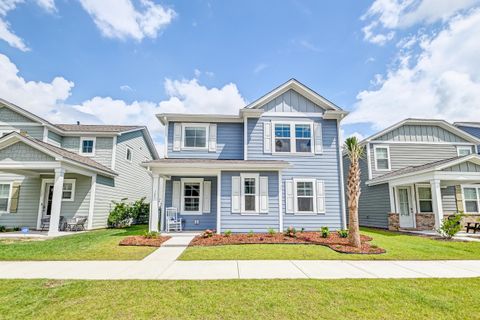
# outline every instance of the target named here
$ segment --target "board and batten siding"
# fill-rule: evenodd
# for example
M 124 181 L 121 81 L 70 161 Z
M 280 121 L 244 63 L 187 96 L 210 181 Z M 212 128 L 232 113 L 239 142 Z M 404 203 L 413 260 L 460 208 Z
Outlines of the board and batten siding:
M 291 89 L 273 99 L 267 103 L 261 108 L 268 112 L 295 112 L 310 113 L 315 112 L 323 115 L 324 109 L 317 105 L 294 90 Z
M 274 117 L 262 117 L 258 119 L 248 118 L 247 132 L 248 136 L 247 142 L 248 160 L 283 160 L 289 162 L 291 167 L 282 170 L 282 186 L 283 202 L 282 209 L 284 216 L 284 228 L 291 226 L 308 230 L 317 230 L 324 225 L 334 230 L 341 228 L 342 211 L 341 208 L 341 185 L 340 162 L 338 149 L 337 120 L 325 120 L 320 117 L 295 117 L 294 120 L 299 122 L 314 121 L 321 124 L 323 136 L 323 150 L 322 154 L 301 155 L 287 154 L 270 154 L 264 153 L 263 145 L 264 131 L 264 122 L 269 121 L 292 121 L 292 118 Z M 324 214 L 310 215 L 300 215 L 286 214 L 286 209 L 285 180 L 295 178 L 312 178 L 324 181 L 325 187 L 326 212 Z
M 115 170 L 119 175 L 114 178 L 109 178 L 98 175 L 97 180 L 94 211 L 93 228 L 99 228 L 106 227 L 109 213 L 114 206 L 112 201 L 119 201 L 124 198 L 128 199 L 127 201 L 132 202 L 144 197 L 148 203 L 151 197 L 151 185 L 152 181 L 150 176 L 145 168 L 141 166 L 142 162 L 149 161 L 153 158 L 144 138 L 143 131 L 139 130 L 119 135 L 117 139 L 116 151 Z M 132 162 L 126 160 L 127 147 L 132 148 Z M 111 162 L 108 166 L 110 168 Z
M 480 172 L 480 165 L 478 165 L 472 162 L 468 161 L 443 169 L 442 171 L 459 172 Z
M 456 126 L 460 129 L 478 138 L 480 138 L 480 127 L 461 126 Z M 477 148 L 478 153 L 480 153 L 480 145 L 478 145 Z
M 270 227 L 278 231 L 279 226 L 278 193 L 278 172 L 274 171 L 263 172 L 259 172 L 259 177 L 268 177 L 268 204 L 269 206 L 268 213 L 248 214 L 232 213 L 232 177 L 235 176 L 240 177 L 241 172 L 237 172 L 223 171 L 221 174 L 221 228 L 222 232 L 229 230 L 236 233 L 248 233 L 249 231 L 258 232 L 267 232 Z
M 244 143 L 243 134 L 244 127 L 243 123 L 211 123 L 217 125 L 217 144 L 215 152 L 210 152 L 207 150 L 187 150 L 173 151 L 173 139 L 175 122 L 170 122 L 168 125 L 168 158 L 189 158 L 212 159 L 226 159 L 239 160 L 243 159 L 244 152 L 243 147 Z
M 374 140 L 383 141 L 410 142 L 435 142 L 458 143 L 468 143 L 468 141 L 457 135 L 438 126 L 426 125 L 403 125 L 380 136 Z
M 181 181 L 182 178 L 202 178 L 206 181 L 211 181 L 211 190 L 210 209 L 210 213 L 203 213 L 198 215 L 194 215 L 182 214 L 179 211 L 179 217 L 183 218 L 184 224 L 183 226 L 184 230 L 197 230 L 216 229 L 217 213 L 217 177 L 183 177 L 173 176 L 171 179 L 166 181 L 165 188 L 165 208 L 172 207 L 173 205 L 173 201 L 172 197 L 173 193 L 173 181 Z M 199 223 L 194 223 L 196 219 Z M 176 209 L 180 211 L 180 207 Z

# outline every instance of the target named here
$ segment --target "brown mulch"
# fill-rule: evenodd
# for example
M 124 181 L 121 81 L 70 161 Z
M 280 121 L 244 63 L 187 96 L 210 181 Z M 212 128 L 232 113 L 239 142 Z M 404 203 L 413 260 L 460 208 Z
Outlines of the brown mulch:
M 120 241 L 119 245 L 122 246 L 141 246 L 156 247 L 160 247 L 162 243 L 163 243 L 172 237 L 168 236 L 159 236 L 152 238 L 147 238 L 143 236 L 129 236 Z
M 365 235 L 361 235 L 361 240 L 362 244 L 361 248 L 356 248 L 349 245 L 347 238 L 342 238 L 335 232 L 331 232 L 328 238 L 323 238 L 319 232 L 297 232 L 296 237 L 289 237 L 281 233 L 277 233 L 273 235 L 267 234 L 232 234 L 229 236 L 214 234 L 212 237 L 204 238 L 200 236 L 195 237 L 190 244 L 190 246 L 213 246 L 230 245 L 253 244 L 300 244 L 321 245 L 326 246 L 337 252 L 344 253 L 369 254 L 377 254 L 386 253 L 385 249 L 379 248 L 368 243 L 374 239 Z

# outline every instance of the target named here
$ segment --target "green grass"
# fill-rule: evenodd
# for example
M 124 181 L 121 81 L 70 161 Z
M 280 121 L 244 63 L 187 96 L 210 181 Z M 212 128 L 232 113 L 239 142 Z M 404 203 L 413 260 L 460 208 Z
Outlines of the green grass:
M 467 242 L 441 241 L 428 238 L 374 229 L 362 228 L 362 233 L 370 236 L 374 239 L 372 243 L 387 250 L 387 253 L 378 255 L 367 255 L 345 254 L 338 253 L 327 247 L 315 245 L 267 245 L 237 245 L 210 247 L 190 247 L 181 255 L 180 260 L 275 260 L 279 259 L 292 260 L 335 260 L 339 259 L 352 260 L 431 260 L 454 259 L 480 259 L 480 242 Z
M 140 260 L 155 250 L 155 248 L 147 247 L 127 247 L 118 245 L 121 240 L 126 236 L 143 234 L 147 226 L 134 226 L 124 229 L 109 229 L 93 231 L 79 234 L 40 241 L 8 240 L 4 239 L 0 241 L 0 260 Z
M 344 319 L 479 319 L 478 304 L 480 300 L 480 278 L 466 279 L 338 280 L 250 280 L 206 281 L 77 281 L 31 280 L 0 280 L 0 314 L 2 319 L 137 319 Z

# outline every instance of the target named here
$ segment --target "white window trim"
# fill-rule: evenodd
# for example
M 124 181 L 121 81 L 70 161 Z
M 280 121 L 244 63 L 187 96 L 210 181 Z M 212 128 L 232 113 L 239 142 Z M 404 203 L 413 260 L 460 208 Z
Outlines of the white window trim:
M 125 159 L 127 162 L 132 163 L 133 159 L 133 148 L 129 147 L 130 146 L 126 146 L 126 152 L 125 157 L 126 155 Z M 131 158 L 129 160 L 128 157 L 128 151 L 130 151 Z
M 181 186 L 180 190 L 181 194 L 180 196 L 181 206 L 181 210 L 180 214 L 183 215 L 202 215 L 203 213 L 203 185 L 204 179 L 202 178 L 182 178 L 181 181 Z M 190 211 L 186 212 L 184 208 L 185 208 L 185 196 L 184 187 L 186 183 L 199 183 L 200 185 L 199 202 L 199 210 L 197 211 Z
M 458 146 L 456 147 L 457 149 L 457 156 L 460 156 L 460 151 L 463 150 L 468 150 L 470 155 L 471 154 L 473 153 L 472 148 L 472 146 Z
M 293 183 L 294 191 L 294 214 L 297 215 L 317 215 L 316 200 L 317 196 L 316 183 L 316 179 L 302 178 L 295 178 L 293 179 L 294 185 Z M 299 182 L 310 182 L 312 183 L 313 193 L 313 211 L 299 211 L 298 208 L 297 184 Z
M 96 137 L 81 137 L 80 140 L 79 154 L 85 156 L 95 156 L 96 148 Z M 93 140 L 93 144 L 92 153 L 84 153 L 83 150 L 83 141 Z
M 260 192 L 259 187 L 260 189 L 260 182 L 259 184 L 260 177 L 259 173 L 241 173 L 240 176 L 241 183 L 240 184 L 240 195 L 241 199 L 240 201 L 241 209 L 240 211 L 241 215 L 259 215 L 260 211 Z M 249 211 L 245 210 L 245 179 L 247 178 L 254 178 L 255 180 L 255 210 L 253 211 Z
M 287 155 L 306 156 L 310 156 L 315 154 L 315 134 L 314 130 L 313 121 L 272 121 L 271 130 L 272 130 L 271 137 L 272 141 L 272 145 L 271 149 L 272 151 L 272 155 Z M 296 152 L 296 134 L 295 125 L 309 125 L 311 134 L 311 152 Z M 279 152 L 275 151 L 275 139 L 276 141 L 275 132 L 275 126 L 281 124 L 290 126 L 290 152 Z
M 480 213 L 480 185 L 476 185 L 474 184 L 472 185 L 461 185 L 462 191 L 462 198 L 465 214 L 475 214 Z M 472 188 L 476 189 L 477 199 L 477 212 L 467 212 L 466 209 L 466 202 L 464 189 L 466 188 Z M 469 200 L 472 201 L 474 200 Z
M 430 200 L 432 203 L 432 210 L 433 208 L 433 192 L 431 189 L 431 185 L 429 184 L 418 184 L 416 185 L 415 186 L 415 198 L 417 203 L 417 209 L 418 213 L 434 213 L 432 212 L 422 212 L 421 210 L 419 193 L 418 189 L 421 188 L 428 188 L 430 189 L 432 194 L 432 198 Z M 426 199 L 422 199 L 423 201 L 427 201 Z
M 390 149 L 388 145 L 375 145 L 374 148 L 374 156 L 375 170 L 378 171 L 382 171 L 384 172 L 391 171 L 391 162 Z M 388 169 L 379 169 L 377 163 L 377 149 L 387 149 L 387 155 L 388 165 Z
M 208 152 L 209 142 L 209 128 L 210 124 L 208 123 L 183 123 L 181 124 L 182 128 L 181 145 L 181 150 L 207 150 Z M 205 128 L 206 132 L 206 134 L 205 147 L 186 147 L 185 144 L 186 135 L 185 134 L 185 129 L 189 127 L 200 127 Z
M 75 201 L 76 180 L 77 179 L 64 179 L 64 184 L 62 187 L 62 202 L 71 202 Z M 72 198 L 63 198 L 63 194 L 64 190 L 63 186 L 67 183 L 71 183 L 72 184 L 71 197 Z
M 5 211 L 0 211 L 0 214 L 6 214 L 10 213 L 11 197 L 12 196 L 13 182 L 11 181 L 0 181 L 0 185 L 1 184 L 9 185 L 9 192 L 7 202 L 7 210 Z

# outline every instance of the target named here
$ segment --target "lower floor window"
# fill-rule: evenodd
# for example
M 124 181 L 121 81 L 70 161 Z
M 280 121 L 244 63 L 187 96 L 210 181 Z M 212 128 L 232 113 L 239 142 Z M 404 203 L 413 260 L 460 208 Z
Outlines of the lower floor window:
M 431 187 L 430 186 L 426 187 L 427 186 L 423 187 L 418 187 L 417 191 L 418 193 L 419 206 L 420 212 L 433 212 L 432 195 Z
M 8 211 L 8 207 L 10 192 L 10 184 L 0 184 L 0 212 L 6 212 Z
M 314 212 L 314 189 L 312 181 L 298 181 L 296 185 L 297 197 L 297 212 Z
M 245 211 L 256 211 L 256 179 L 254 178 L 245 178 L 244 181 L 244 193 Z
M 200 210 L 200 193 L 201 186 L 199 182 L 191 183 L 186 182 L 184 185 L 184 211 L 187 212 L 199 212 Z
M 471 213 L 475 212 L 475 213 L 479 211 L 479 207 L 478 202 L 479 202 L 478 193 L 478 189 L 473 187 L 466 187 L 463 189 L 464 195 L 465 207 L 465 211 Z

